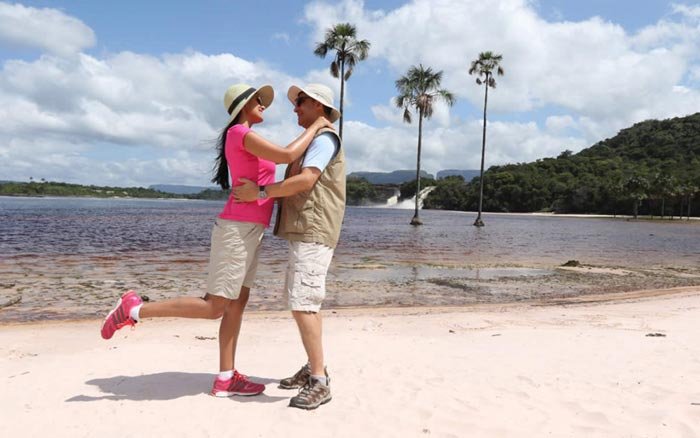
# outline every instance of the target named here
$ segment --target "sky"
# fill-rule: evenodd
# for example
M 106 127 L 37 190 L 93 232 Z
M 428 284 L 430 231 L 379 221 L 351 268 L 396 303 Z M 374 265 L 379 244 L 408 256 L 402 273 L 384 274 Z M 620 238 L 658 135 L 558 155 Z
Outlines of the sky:
M 323 60 L 312 53 L 328 28 L 343 21 L 356 25 L 358 37 L 372 43 L 368 58 L 357 65 L 345 88 L 344 137 L 348 172 L 415 169 L 418 123 L 406 124 L 394 102 L 396 80 L 418 63 L 443 73 L 441 86 L 455 94 L 454 107 L 438 103 L 432 118 L 424 122 L 421 169 L 433 174 L 442 169 L 478 169 L 480 163 L 484 89 L 467 73 L 471 62 L 484 50 L 501 54 L 505 75 L 497 77 L 497 88 L 489 91 L 486 166 L 535 161 L 569 150 L 576 152 L 614 135 L 622 129 L 644 120 L 684 116 L 700 110 L 700 0 L 488 0 L 399 0 L 269 1 L 244 2 L 212 0 L 199 2 L 59 0 L 49 1 L 0 2 L 0 180 L 42 180 L 113 186 L 148 186 L 152 184 L 210 185 L 215 154 L 215 140 L 228 119 L 222 100 L 228 86 L 238 83 L 273 85 L 277 97 L 254 130 L 284 146 L 301 132 L 285 92 L 291 84 L 323 83 L 335 90 L 338 105 L 340 83 L 329 74 L 330 55 Z

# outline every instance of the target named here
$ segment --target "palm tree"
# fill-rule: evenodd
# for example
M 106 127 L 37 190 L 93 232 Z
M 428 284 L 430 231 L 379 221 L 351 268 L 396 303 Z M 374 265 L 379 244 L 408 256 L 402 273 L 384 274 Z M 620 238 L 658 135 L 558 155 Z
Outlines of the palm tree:
M 422 224 L 419 218 L 420 167 L 422 129 L 423 119 L 432 117 L 433 111 L 433 102 L 438 99 L 442 99 L 451 107 L 454 103 L 454 95 L 447 90 L 439 88 L 442 77 L 442 71 L 435 72 L 430 68 L 425 68 L 421 65 L 410 67 L 406 75 L 397 80 L 395 84 L 399 94 L 395 99 L 396 106 L 404 109 L 403 118 L 404 122 L 411 123 L 411 109 L 415 108 L 419 117 L 417 155 L 415 211 L 411 224 L 416 225 Z
M 633 201 L 633 216 L 636 220 L 638 216 L 638 208 L 642 200 L 647 199 L 650 188 L 650 183 L 648 178 L 642 175 L 633 175 L 625 180 L 624 187 L 627 194 L 627 197 Z
M 496 55 L 490 51 L 480 53 L 477 60 L 472 61 L 469 71 L 470 75 L 477 74 L 476 83 L 480 85 L 485 84 L 485 93 L 483 119 L 482 148 L 480 174 L 479 184 L 480 188 L 478 214 L 473 226 L 484 226 L 481 216 L 482 215 L 483 195 L 483 178 L 485 151 L 486 133 L 486 121 L 488 94 L 488 87 L 495 88 L 496 84 L 493 74 L 501 75 L 505 74 L 503 68 L 499 65 L 502 59 L 502 55 Z
M 331 75 L 336 78 L 341 77 L 339 135 L 342 139 L 343 125 L 343 115 L 344 93 L 345 82 L 349 79 L 356 64 L 360 61 L 366 59 L 371 43 L 366 40 L 357 40 L 355 26 L 349 23 L 340 23 L 326 30 L 324 41 L 317 44 L 314 54 L 324 59 L 328 51 L 335 50 L 336 54 L 330 66 Z

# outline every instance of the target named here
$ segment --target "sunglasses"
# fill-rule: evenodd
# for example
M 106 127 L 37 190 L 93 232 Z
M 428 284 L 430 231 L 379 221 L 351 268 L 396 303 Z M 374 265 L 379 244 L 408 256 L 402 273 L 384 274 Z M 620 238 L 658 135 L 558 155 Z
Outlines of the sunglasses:
M 297 97 L 294 101 L 295 107 L 298 107 L 302 105 L 305 100 L 309 98 L 309 96 L 304 96 L 306 95 Z
M 263 100 L 261 96 L 257 96 L 256 99 L 257 103 L 260 105 L 264 106 Z

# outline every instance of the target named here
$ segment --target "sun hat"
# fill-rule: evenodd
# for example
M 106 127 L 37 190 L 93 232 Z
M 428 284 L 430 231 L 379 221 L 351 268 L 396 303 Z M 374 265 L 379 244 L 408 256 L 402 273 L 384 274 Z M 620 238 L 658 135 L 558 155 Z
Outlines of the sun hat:
M 301 92 L 325 106 L 331 108 L 331 115 L 328 117 L 331 123 L 335 122 L 340 117 L 340 113 L 333 105 L 333 91 L 327 86 L 320 84 L 309 84 L 304 88 L 294 85 L 289 88 L 287 95 L 289 100 L 294 104 L 298 96 Z
M 237 84 L 229 87 L 226 91 L 224 97 L 224 106 L 230 116 L 227 124 L 232 122 L 247 103 L 249 101 L 256 96 L 260 96 L 265 107 L 269 107 L 274 98 L 274 89 L 269 85 L 263 85 L 256 90 L 255 88 L 247 84 Z

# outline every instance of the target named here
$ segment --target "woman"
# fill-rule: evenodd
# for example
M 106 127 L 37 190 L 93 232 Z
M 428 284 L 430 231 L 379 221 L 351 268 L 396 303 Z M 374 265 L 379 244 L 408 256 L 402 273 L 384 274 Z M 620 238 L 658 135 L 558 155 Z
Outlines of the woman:
M 219 374 L 214 382 L 211 394 L 215 396 L 256 395 L 265 389 L 264 385 L 252 382 L 244 375 L 235 371 L 235 352 L 243 314 L 255 276 L 260 246 L 265 228 L 269 226 L 273 205 L 273 199 L 262 196 L 256 202 L 236 203 L 231 196 L 216 221 L 212 232 L 207 284 L 207 292 L 203 298 L 183 297 L 145 304 L 136 292 L 128 291 L 119 300 L 116 307 L 105 318 L 101 332 L 103 339 L 110 339 L 115 331 L 127 325 L 132 325 L 144 318 L 159 317 L 175 317 L 216 319 L 223 316 L 219 330 Z M 274 97 L 274 90 L 268 84 L 257 89 L 244 84 L 236 84 L 227 90 L 224 97 L 224 105 L 230 115 L 229 122 L 220 135 L 217 145 L 218 154 L 213 181 L 225 189 L 230 188 L 229 173 L 233 183 L 244 177 L 258 182 L 264 195 L 264 185 L 274 183 L 275 163 L 290 163 L 302 155 L 316 134 L 317 130 L 332 125 L 327 119 L 320 117 L 298 137 L 284 148 L 270 142 L 251 130 L 252 126 L 262 122 L 264 110 L 270 105 Z

